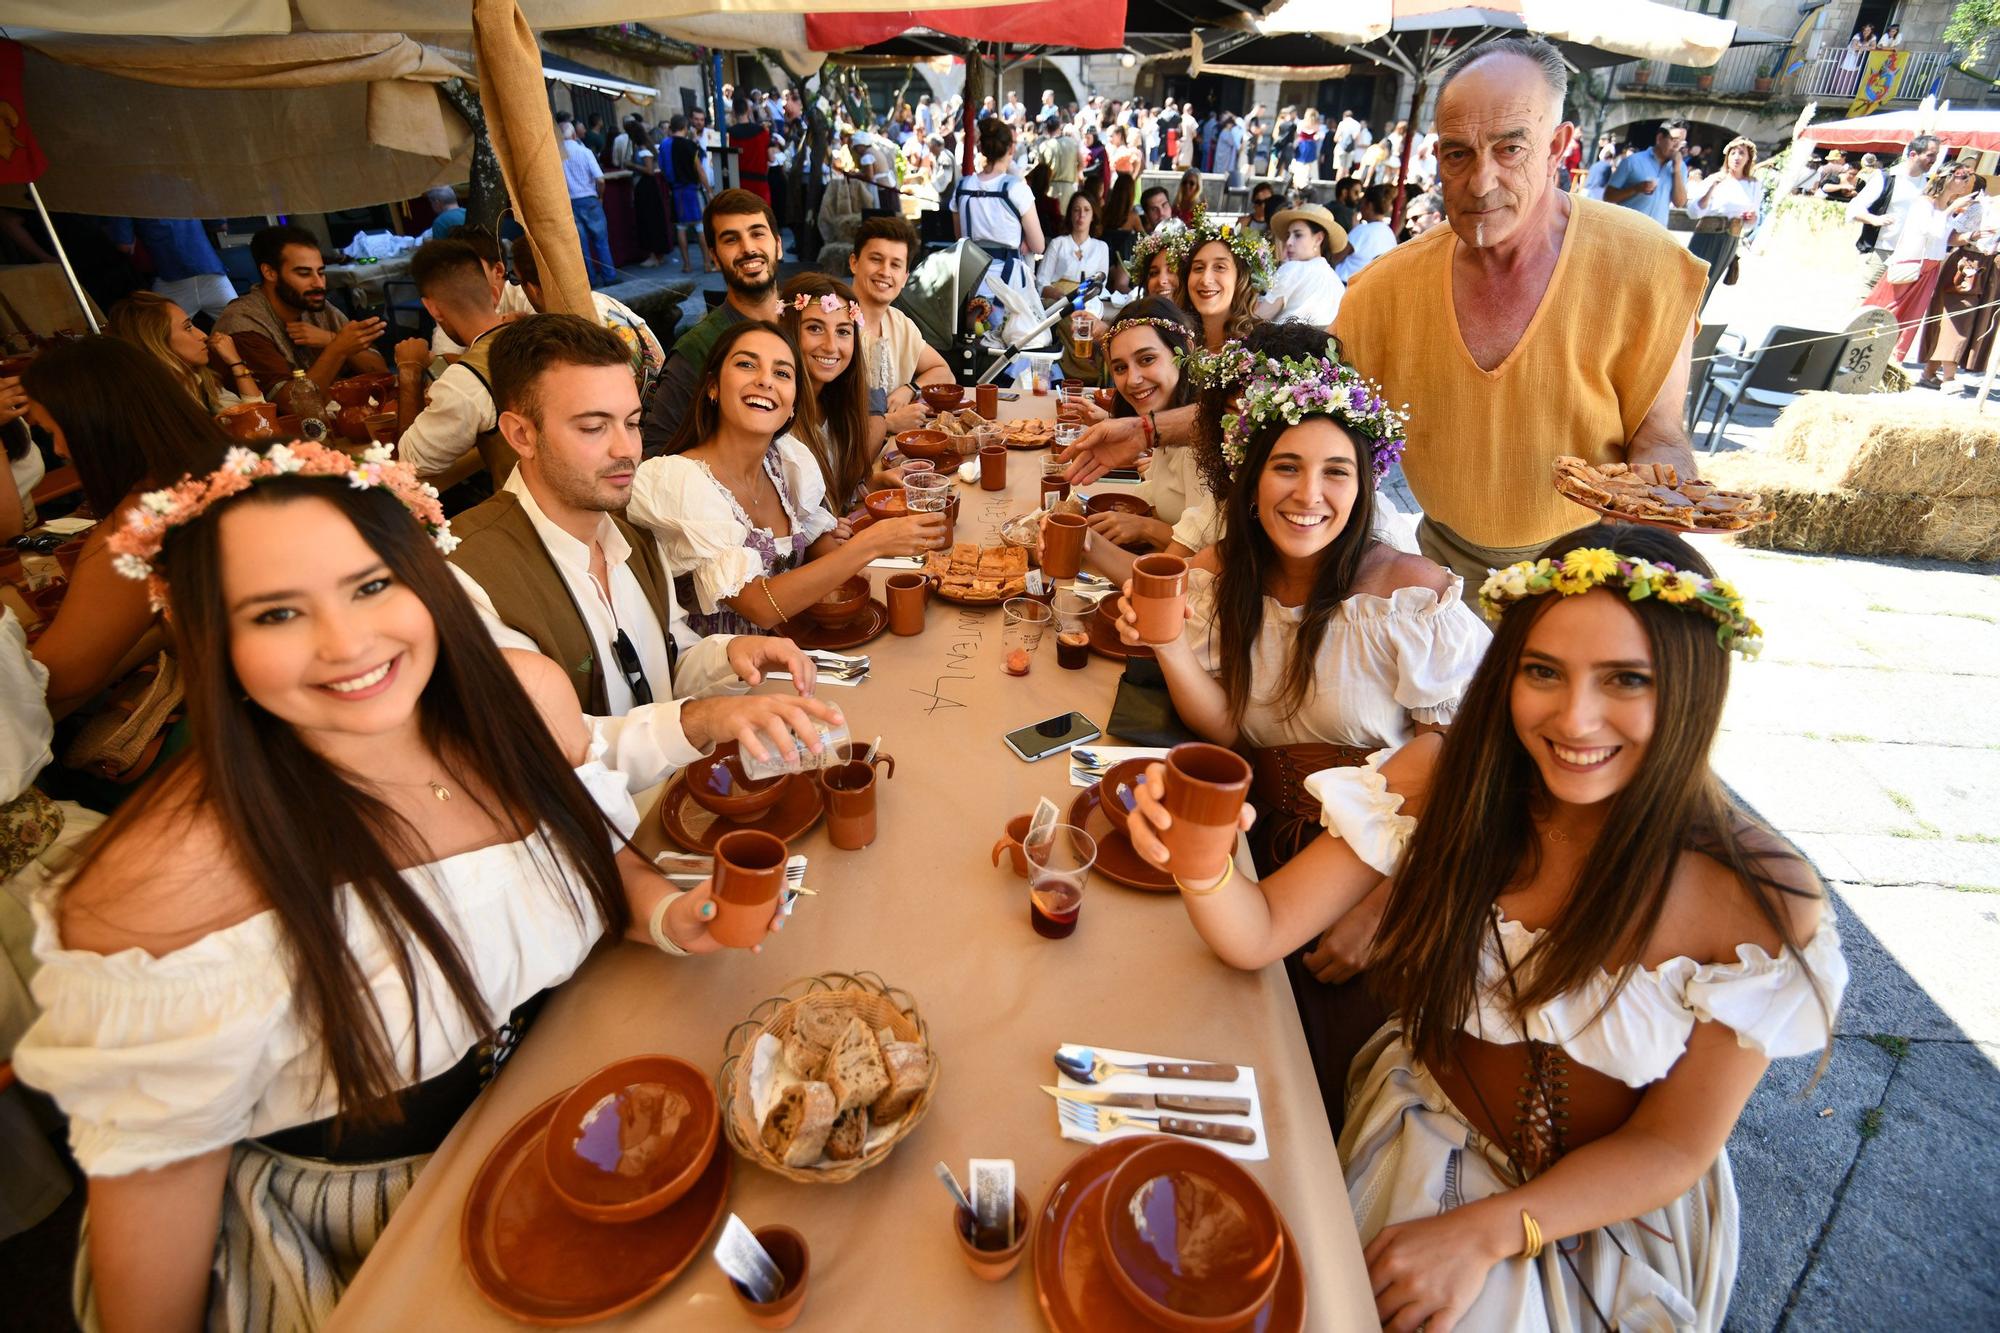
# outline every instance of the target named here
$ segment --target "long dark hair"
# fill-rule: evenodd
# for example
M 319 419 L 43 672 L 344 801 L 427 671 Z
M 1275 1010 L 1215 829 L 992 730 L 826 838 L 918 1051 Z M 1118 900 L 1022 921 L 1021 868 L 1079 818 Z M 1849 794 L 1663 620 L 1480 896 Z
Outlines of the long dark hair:
M 1188 297 L 1190 269 L 1196 255 L 1210 244 L 1222 244 L 1230 257 L 1235 277 L 1231 303 L 1224 315 L 1223 333 L 1226 340 L 1243 340 L 1259 322 L 1253 313 L 1256 296 L 1248 266 L 1225 242 L 1214 237 L 1187 246 L 1178 266 L 1179 291 L 1189 302 L 1190 314 L 1200 323 L 1205 335 L 1205 319 L 1192 309 L 1192 298 Z
M 1128 231 L 1134 207 L 1135 180 L 1129 173 L 1114 173 L 1102 214 L 1098 217 L 1099 237 L 1110 242 L 1113 232 Z
M 1516 971 L 1522 1013 L 1592 983 L 1603 968 L 1617 979 L 1597 1011 L 1600 1015 L 1636 970 L 1660 919 L 1676 863 L 1685 851 L 1703 852 L 1731 870 L 1758 913 L 1796 959 L 1801 949 L 1780 895 L 1806 896 L 1777 882 L 1764 867 L 1799 856 L 1724 789 L 1708 763 L 1729 683 L 1729 655 L 1717 646 L 1715 624 L 1704 615 L 1654 599 L 1622 600 L 1648 635 L 1657 700 L 1654 728 L 1633 780 L 1617 794 L 1562 909 Z M 1421 1059 L 1448 1068 L 1457 1032 L 1477 1000 L 1480 959 L 1492 932 L 1491 913 L 1497 897 L 1537 868 L 1539 852 L 1532 814 L 1545 793 L 1537 766 L 1515 732 L 1510 699 L 1532 625 L 1561 597 L 1547 594 L 1508 606 L 1448 733 L 1426 796 L 1425 811 L 1392 886 L 1370 971 Z M 1623 525 L 1590 527 L 1556 540 L 1542 553 L 1554 559 L 1577 547 L 1606 546 L 1621 556 L 1713 575 L 1691 545 L 1658 530 Z M 1749 836 L 1780 849 L 1752 849 Z
M 836 514 L 845 512 L 864 483 L 871 461 L 866 441 L 869 389 L 862 331 L 857 317 L 852 358 L 846 368 L 832 382 L 820 387 L 812 381 L 800 353 L 793 433 L 813 451 L 825 481 L 829 509 Z M 828 294 L 845 303 L 859 303 L 851 286 L 822 274 L 803 274 L 787 282 L 781 291 L 780 325 L 798 345 L 800 324 L 810 314 L 821 313 L 817 300 Z M 810 300 L 806 311 L 795 309 L 793 300 L 802 295 Z
M 794 417 L 779 428 L 778 435 L 790 430 L 802 403 L 811 400 L 811 391 L 799 383 L 804 373 L 796 342 L 783 326 L 770 320 L 756 319 L 733 325 L 721 334 L 704 363 L 691 406 L 667 447 L 667 454 L 682 454 L 714 437 L 720 426 L 721 415 L 719 404 L 708 396 L 709 387 L 719 382 L 720 370 L 737 341 L 753 331 L 772 333 L 784 341 L 794 357 Z
M 1262 629 L 1265 598 L 1279 558 L 1255 511 L 1258 482 L 1277 442 L 1292 426 L 1281 420 L 1261 427 L 1250 435 L 1236 481 L 1223 499 L 1224 527 L 1218 546 L 1218 572 L 1214 586 L 1221 682 L 1233 720 L 1240 723 L 1252 699 L 1251 658 Z M 1358 580 L 1365 555 L 1374 541 L 1372 443 L 1358 432 L 1341 427 L 1355 448 L 1356 494 L 1345 524 L 1319 555 L 1313 581 L 1273 702 L 1283 711 L 1297 708 L 1314 687 L 1317 653 L 1329 625 Z
M 437 660 L 419 701 L 422 736 L 450 775 L 476 774 L 502 827 L 542 840 L 568 866 L 561 892 L 581 920 L 582 905 L 572 873 L 611 933 L 623 933 L 630 915 L 612 850 L 613 829 L 573 773 L 547 729 L 533 723 L 534 708 L 434 545 L 395 498 L 382 489 L 357 490 L 336 479 L 289 477 L 262 481 L 171 535 L 163 556 L 194 744 L 169 771 L 193 764 L 192 798 L 230 838 L 229 855 L 245 870 L 278 921 L 302 1027 L 322 1052 L 337 1095 L 341 1125 L 369 1125 L 398 1117 L 393 1092 L 405 1083 L 367 977 L 350 948 L 343 885 L 392 952 L 414 1014 L 420 1003 L 416 950 L 432 958 L 457 1005 L 483 1025 L 487 1014 L 471 968 L 449 929 L 400 869 L 436 859 L 413 828 L 365 785 L 365 777 L 323 757 L 289 725 L 245 699 L 231 663 L 229 613 L 223 602 L 219 518 L 234 505 L 321 500 L 338 508 L 399 579 L 422 599 L 437 628 Z M 130 829 L 135 800 L 99 839 L 91 860 Z M 410 1077 L 423 1068 L 420 1045 L 411 1055 Z M 156 800 L 170 779 L 164 777 L 150 789 Z
M 26 368 L 21 381 L 29 397 L 44 408 L 59 426 L 88 502 L 99 517 L 108 517 L 133 490 L 166 486 L 185 473 L 205 475 L 219 466 L 231 440 L 157 357 L 117 337 L 91 336 L 45 348 Z
M 1143 320 L 1167 320 L 1182 330 L 1177 338 L 1172 329 L 1149 325 L 1180 364 L 1179 379 L 1166 407 L 1171 408 L 1182 407 L 1194 400 L 1195 392 L 1185 361 L 1192 348 L 1199 346 L 1199 336 L 1188 315 L 1167 297 L 1144 297 L 1125 306 L 1114 319 L 1106 333 L 1103 344 L 1107 368 L 1111 342 L 1123 328 Z M 1116 394 L 1110 414 L 1115 417 L 1133 417 L 1137 413 L 1121 394 Z

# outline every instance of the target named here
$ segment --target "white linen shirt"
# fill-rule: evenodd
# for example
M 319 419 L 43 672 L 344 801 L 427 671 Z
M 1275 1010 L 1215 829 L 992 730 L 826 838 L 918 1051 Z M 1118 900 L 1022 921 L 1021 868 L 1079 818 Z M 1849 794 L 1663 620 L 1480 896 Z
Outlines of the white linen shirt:
M 1330 326 L 1334 321 L 1346 286 L 1333 266 L 1320 257 L 1304 260 L 1288 260 L 1278 266 L 1272 285 L 1265 299 L 1277 302 L 1280 308 L 1273 321 L 1302 322 L 1318 327 Z
M 562 141 L 562 166 L 569 197 L 573 199 L 598 197 L 597 184 L 603 177 L 603 172 L 594 155 L 581 143 L 575 140 Z
M 1069 233 L 1048 241 L 1039 263 L 1037 283 L 1045 287 L 1066 279 L 1080 282 L 1087 276 L 1100 276 L 1108 274 L 1110 267 L 1109 249 L 1102 239 L 1088 237 L 1079 245 Z
M 669 580 L 666 587 L 670 625 L 661 626 L 630 564 L 631 548 L 607 515 L 601 519 L 595 543 L 603 549 L 610 583 L 610 600 L 590 573 L 590 549 L 544 515 L 518 467 L 502 488 L 515 495 L 584 617 L 603 675 L 610 715 L 585 719 L 608 746 L 604 762 L 623 776 L 632 792 L 643 790 L 706 753 L 690 743 L 679 720 L 683 699 L 745 690 L 726 658 L 730 635 L 702 637 L 682 652 L 677 673 L 670 667 L 665 633 L 675 633 L 681 642 L 691 638 Z M 464 570 L 454 565 L 453 570 L 498 647 L 538 652 L 535 641 L 501 621 L 487 592 Z M 636 706 L 629 682 L 618 668 L 614 643 L 621 625 L 637 651 L 655 702 Z
M 479 434 L 497 427 L 497 410 L 488 388 L 470 368 L 457 364 L 447 367 L 428 389 L 428 403 L 401 436 L 397 446 L 397 459 L 412 466 L 420 476 L 429 477 L 445 472 L 474 447 Z
M 1344 284 L 1349 284 L 1372 260 L 1393 249 L 1396 243 L 1394 232 L 1385 221 L 1361 221 L 1348 235 L 1354 252 L 1337 266 L 1337 275 Z

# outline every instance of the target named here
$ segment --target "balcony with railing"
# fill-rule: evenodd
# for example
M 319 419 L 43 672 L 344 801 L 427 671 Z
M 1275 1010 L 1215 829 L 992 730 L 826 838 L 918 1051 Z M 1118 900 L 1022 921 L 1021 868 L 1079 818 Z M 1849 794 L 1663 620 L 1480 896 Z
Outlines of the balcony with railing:
M 1617 90 L 1628 96 L 1671 98 L 1697 96 L 1778 100 L 1796 102 L 1848 99 L 1855 93 L 1861 72 L 1841 69 L 1844 48 L 1817 51 L 1808 57 L 1802 67 L 1789 73 L 1783 71 L 1789 52 L 1780 46 L 1734 47 L 1712 68 L 1695 68 L 1658 61 L 1634 62 L 1617 67 L 1614 79 Z M 1948 49 L 1906 50 L 1910 62 L 1890 100 L 1891 104 L 1919 102 L 1940 78 L 1955 69 L 1956 54 Z

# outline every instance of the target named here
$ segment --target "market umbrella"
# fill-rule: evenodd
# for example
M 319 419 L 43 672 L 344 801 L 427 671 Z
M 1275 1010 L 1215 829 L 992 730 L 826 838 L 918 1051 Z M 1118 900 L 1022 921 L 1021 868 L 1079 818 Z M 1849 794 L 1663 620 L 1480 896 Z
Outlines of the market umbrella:
M 1096 4 L 1079 4 L 1071 0 L 1039 0 L 1033 3 L 1002 4 L 974 10 L 940 8 L 911 11 L 811 13 L 804 19 L 808 44 L 816 51 L 833 51 L 864 47 L 903 35 L 915 27 L 961 39 L 1087 50 L 1117 50 L 1122 46 L 1126 19 L 1126 0 L 1105 0 Z M 847 0 L 836 0 L 845 9 Z
M 1945 147 L 1982 151 L 2000 151 L 2000 109 L 1946 109 L 1933 111 L 1927 124 L 1920 109 L 1889 112 L 1806 127 L 1800 136 L 1824 147 L 1884 153 L 1900 152 L 1918 133 L 1933 133 Z

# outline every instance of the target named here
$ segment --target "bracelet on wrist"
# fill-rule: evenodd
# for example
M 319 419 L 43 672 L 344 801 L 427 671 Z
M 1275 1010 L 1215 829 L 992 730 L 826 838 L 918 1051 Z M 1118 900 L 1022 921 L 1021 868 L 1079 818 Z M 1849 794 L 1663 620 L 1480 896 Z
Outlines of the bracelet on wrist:
M 1521 1213 L 1524 1236 L 1524 1245 L 1519 1257 L 1532 1262 L 1540 1256 L 1544 1248 L 1544 1238 L 1540 1226 L 1527 1210 L 1523 1209 Z
M 1177 875 L 1172 877 L 1177 888 L 1182 894 L 1193 897 L 1209 896 L 1218 892 L 1232 880 L 1235 874 L 1235 866 L 1233 858 L 1227 862 L 1220 878 L 1213 884 L 1206 888 L 1198 889 L 1192 888 L 1183 882 Z
M 682 896 L 681 892 L 670 892 L 660 898 L 651 911 L 649 918 L 649 934 L 654 945 L 669 956 L 682 957 L 690 956 L 690 951 L 673 940 L 665 926 L 666 913 L 672 903 Z

